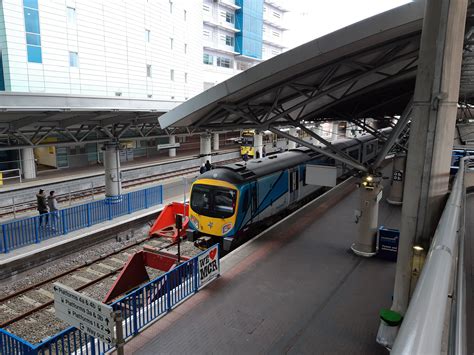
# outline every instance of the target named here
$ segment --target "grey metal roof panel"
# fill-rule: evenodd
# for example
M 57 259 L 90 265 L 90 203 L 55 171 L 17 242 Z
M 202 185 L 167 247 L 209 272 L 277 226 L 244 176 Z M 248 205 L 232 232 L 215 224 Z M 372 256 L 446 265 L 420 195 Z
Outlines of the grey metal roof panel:
M 159 122 L 162 128 L 173 126 L 191 126 L 195 124 L 202 118 L 212 113 L 223 102 L 236 102 L 253 94 L 277 85 L 305 72 L 332 62 L 341 58 L 399 38 L 421 30 L 424 10 L 424 1 L 415 1 L 357 23 L 302 45 L 266 61 L 223 82 L 190 99 L 167 113 L 159 117 Z

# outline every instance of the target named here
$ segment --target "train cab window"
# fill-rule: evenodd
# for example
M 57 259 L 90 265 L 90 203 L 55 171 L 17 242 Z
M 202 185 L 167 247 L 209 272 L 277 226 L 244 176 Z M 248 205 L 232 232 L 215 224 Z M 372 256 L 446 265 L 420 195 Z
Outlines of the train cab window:
M 230 217 L 234 214 L 236 197 L 237 194 L 235 190 L 227 188 L 196 184 L 193 187 L 191 195 L 191 208 L 199 214 L 211 217 L 224 218 Z

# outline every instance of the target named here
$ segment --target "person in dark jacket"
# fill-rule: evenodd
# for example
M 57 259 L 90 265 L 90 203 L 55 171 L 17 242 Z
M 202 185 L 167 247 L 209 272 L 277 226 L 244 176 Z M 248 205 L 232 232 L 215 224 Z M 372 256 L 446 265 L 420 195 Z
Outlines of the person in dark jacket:
M 48 213 L 48 209 L 47 204 L 46 197 L 44 193 L 44 190 L 40 189 L 38 194 L 36 195 L 37 199 L 37 209 L 40 215 L 39 221 L 39 225 L 42 226 L 43 220 L 43 215 Z M 48 217 L 46 214 L 45 225 L 48 223 Z
M 202 174 L 206 172 L 206 169 L 205 164 L 201 164 L 203 165 L 200 167 L 200 174 Z
M 210 171 L 212 168 L 212 166 L 209 160 L 207 160 L 205 164 L 206 171 Z

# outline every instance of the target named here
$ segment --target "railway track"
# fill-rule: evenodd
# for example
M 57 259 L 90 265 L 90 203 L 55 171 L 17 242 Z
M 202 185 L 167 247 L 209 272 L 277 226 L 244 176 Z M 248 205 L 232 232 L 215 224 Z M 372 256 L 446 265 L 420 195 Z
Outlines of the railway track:
M 127 180 L 122 183 L 122 187 L 124 190 L 159 181 L 193 173 L 199 172 L 199 167 L 191 168 L 177 170 L 167 173 L 162 173 L 140 178 Z M 58 203 L 69 203 L 70 206 L 73 202 L 94 199 L 94 197 L 105 193 L 105 185 L 81 190 L 77 190 L 71 193 L 61 194 L 56 196 Z M 21 204 L 17 204 L 13 210 L 12 206 L 7 212 L 3 206 L 0 210 L 0 218 L 4 218 L 11 216 L 36 210 L 37 204 L 36 200 L 32 200 Z M 218 166 L 235 162 L 242 159 L 232 159 L 230 160 L 222 161 L 214 164 Z
M 176 243 L 166 238 L 144 238 L 85 264 L 71 269 L 61 273 L 23 289 L 0 298 L 0 328 L 6 329 L 28 341 L 37 342 L 62 330 L 69 326 L 55 317 L 53 305 L 54 303 L 53 282 L 59 282 L 99 300 L 103 299 L 115 280 L 116 275 L 121 271 L 130 255 L 142 249 L 145 244 L 150 245 L 160 250 L 166 250 L 172 253 L 176 253 Z M 184 241 L 180 244 L 184 254 L 196 254 L 201 251 L 193 247 L 193 243 Z M 147 269 L 151 279 L 155 278 L 162 274 L 160 270 Z M 48 324 L 46 328 L 40 324 Z M 195 255 L 186 255 L 191 257 Z

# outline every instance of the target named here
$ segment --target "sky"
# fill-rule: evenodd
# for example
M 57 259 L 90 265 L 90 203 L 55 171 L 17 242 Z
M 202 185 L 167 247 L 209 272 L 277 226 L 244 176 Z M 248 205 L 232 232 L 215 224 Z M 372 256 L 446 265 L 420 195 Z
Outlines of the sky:
M 284 21 L 285 25 L 289 30 L 285 32 L 284 39 L 285 45 L 289 49 L 312 40 L 361 20 L 409 2 L 411 0 L 284 0 L 283 5 L 290 11 L 284 14 Z

